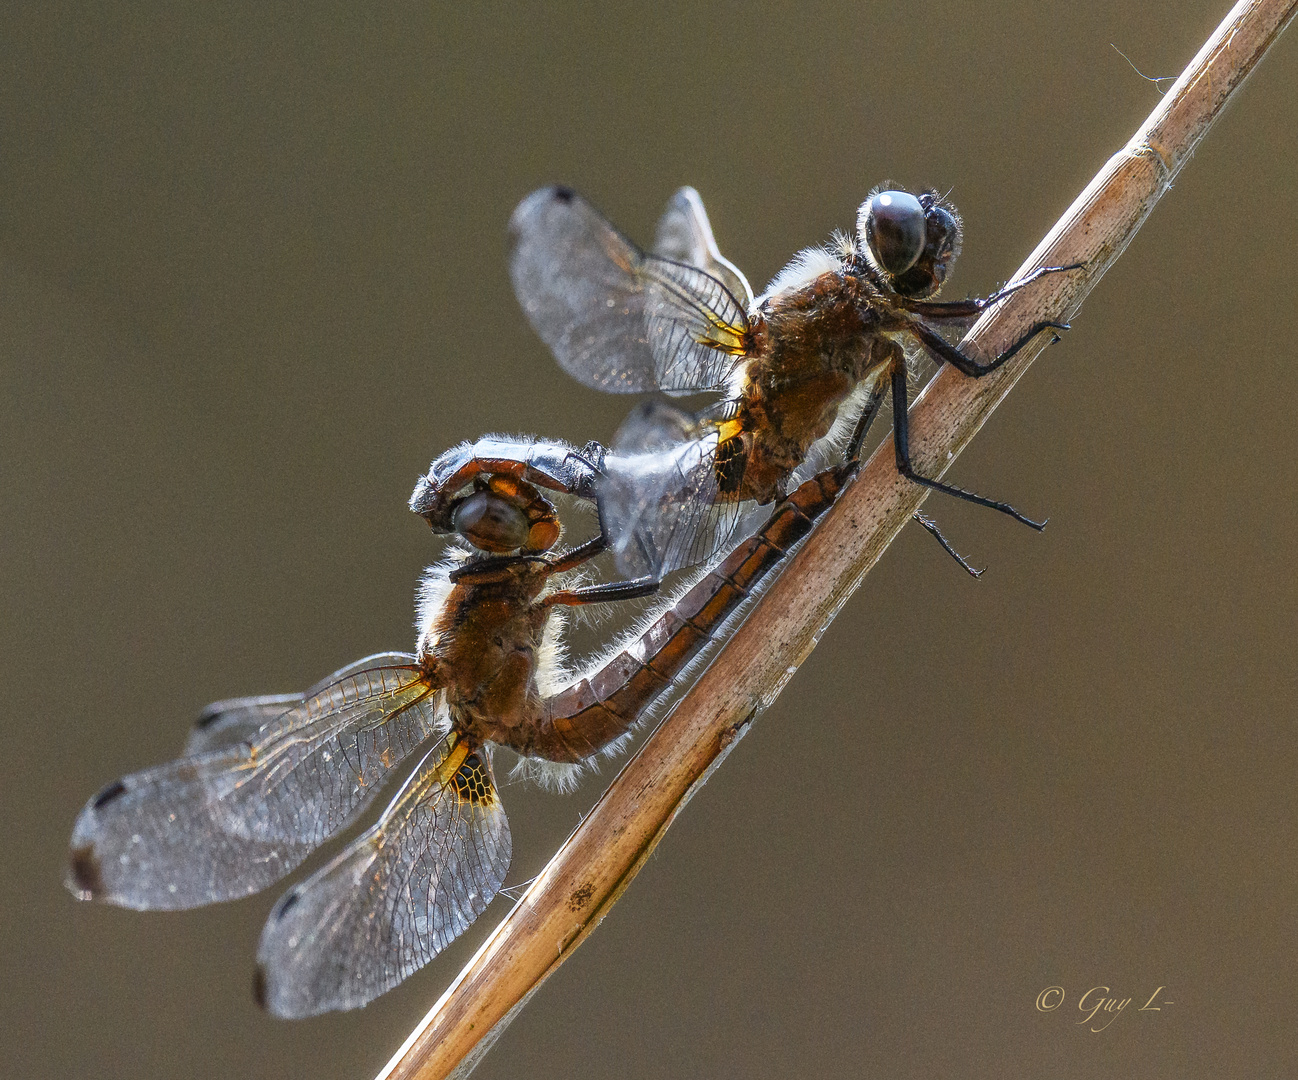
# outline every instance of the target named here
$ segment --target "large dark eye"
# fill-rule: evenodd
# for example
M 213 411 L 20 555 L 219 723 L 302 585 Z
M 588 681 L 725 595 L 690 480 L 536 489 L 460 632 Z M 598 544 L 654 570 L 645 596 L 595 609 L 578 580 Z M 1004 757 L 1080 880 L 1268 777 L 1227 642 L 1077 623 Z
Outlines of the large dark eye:
M 482 550 L 497 553 L 509 552 L 523 547 L 528 541 L 530 524 L 524 512 L 511 502 L 487 491 L 478 491 L 466 498 L 455 508 L 452 518 L 456 531 L 470 543 Z
M 904 273 L 895 276 L 892 284 L 895 291 L 903 296 L 920 299 L 935 295 L 942 286 L 960 252 L 962 237 L 962 229 L 959 217 L 953 210 L 941 204 L 934 193 L 926 192 L 920 198 L 926 217 L 924 250 L 914 266 Z
M 858 228 L 880 267 L 890 275 L 898 275 L 912 267 L 923 252 L 925 243 L 925 214 L 920 202 L 915 196 L 903 191 L 883 191 L 873 195 L 862 208 L 858 218 Z

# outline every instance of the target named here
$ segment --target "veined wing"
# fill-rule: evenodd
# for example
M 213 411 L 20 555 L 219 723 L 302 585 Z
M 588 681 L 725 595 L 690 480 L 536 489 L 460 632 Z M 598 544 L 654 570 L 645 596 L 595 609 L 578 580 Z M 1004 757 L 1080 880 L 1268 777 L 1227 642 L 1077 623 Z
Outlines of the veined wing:
M 478 917 L 500 889 L 511 859 L 511 837 L 486 758 L 452 733 L 429 751 L 375 826 L 356 839 L 330 863 L 285 894 L 273 910 L 259 944 L 257 992 L 260 1002 L 275 1015 L 294 1018 L 359 1007 L 401 982 L 444 949 Z
M 607 391 L 687 393 L 723 389 L 749 338 L 749 322 L 744 308 L 726 286 L 703 270 L 642 252 L 581 197 L 566 188 L 553 187 L 534 192 L 517 207 L 511 219 L 512 250 L 509 264 L 515 292 L 529 321 L 564 369 L 587 385 Z
M 184 750 L 186 757 L 216 749 L 227 748 L 253 739 L 263 726 L 303 702 L 304 694 L 281 694 L 249 697 L 218 701 L 206 706 L 191 729 Z
M 648 575 L 660 579 L 672 571 L 705 562 L 732 538 L 744 504 L 726 498 L 720 484 L 724 469 L 718 469 L 718 432 L 715 426 L 696 424 L 690 416 L 662 403 L 647 403 L 633 411 L 619 433 L 614 449 L 606 455 L 600 491 L 601 517 L 612 538 L 619 572 L 630 578 Z
M 80 897 L 138 909 L 180 909 L 253 894 L 291 871 L 318 845 L 351 822 L 368 805 L 390 772 L 437 729 L 437 690 L 411 655 L 383 654 L 343 668 L 293 708 L 262 726 L 251 741 L 218 748 L 127 776 L 110 784 L 86 805 L 73 828 L 68 887 Z
M 410 663 L 411 655 L 397 652 L 387 652 L 373 655 L 332 674 L 304 693 L 261 695 L 221 700 L 205 706 L 191 729 L 184 752 L 188 756 L 253 740 L 262 727 L 321 691 L 348 672 L 365 668 L 389 665 L 400 666 Z
M 747 311 L 751 306 L 754 294 L 748 281 L 741 271 L 721 254 L 715 240 L 705 208 L 697 191 L 688 185 L 678 190 L 669 202 L 658 223 L 653 251 L 655 255 L 699 268 L 722 283 Z

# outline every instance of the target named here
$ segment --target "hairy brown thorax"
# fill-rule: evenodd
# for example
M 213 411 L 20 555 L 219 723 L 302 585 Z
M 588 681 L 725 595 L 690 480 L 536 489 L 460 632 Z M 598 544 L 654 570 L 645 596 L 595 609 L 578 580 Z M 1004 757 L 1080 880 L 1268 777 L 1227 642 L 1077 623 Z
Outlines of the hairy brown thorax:
M 773 500 L 792 471 L 802 464 L 811 445 L 828 434 L 837 417 L 839 408 L 861 381 L 874 378 L 895 356 L 889 341 L 885 338 L 878 293 L 867 281 L 849 274 L 830 271 L 799 288 L 774 296 L 761 307 L 751 334 L 752 350 L 735 417 L 722 427 L 721 440 L 741 439 L 746 463 L 742 470 L 731 468 L 734 481 L 727 486 L 723 475 L 722 490 L 737 499 L 753 499 L 762 505 Z M 737 451 L 718 452 L 719 462 Z
M 437 619 L 432 626 L 421 660 L 445 688 L 447 703 L 456 726 L 474 739 L 511 743 L 510 732 L 536 718 L 540 701 L 536 683 L 537 660 L 551 609 L 537 602 L 545 589 L 552 568 L 544 559 L 513 562 L 496 570 L 466 575 L 454 584 Z

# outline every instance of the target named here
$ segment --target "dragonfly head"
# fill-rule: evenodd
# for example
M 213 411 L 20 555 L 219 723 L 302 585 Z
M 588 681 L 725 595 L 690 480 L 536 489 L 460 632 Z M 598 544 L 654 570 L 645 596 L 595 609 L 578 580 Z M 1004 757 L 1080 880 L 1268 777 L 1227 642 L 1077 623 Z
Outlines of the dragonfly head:
M 436 532 L 454 532 L 477 549 L 495 554 L 517 551 L 546 551 L 558 541 L 561 529 L 555 508 L 532 484 L 504 474 L 478 474 L 470 486 L 449 500 L 442 499 L 425 478 L 411 500 L 412 509 L 421 514 Z
M 928 190 L 917 196 L 902 189 L 875 190 L 860 209 L 857 217 L 860 248 L 869 263 L 897 294 L 913 299 L 922 299 L 935 295 L 939 291 L 960 251 L 963 232 L 959 215 L 936 191 Z

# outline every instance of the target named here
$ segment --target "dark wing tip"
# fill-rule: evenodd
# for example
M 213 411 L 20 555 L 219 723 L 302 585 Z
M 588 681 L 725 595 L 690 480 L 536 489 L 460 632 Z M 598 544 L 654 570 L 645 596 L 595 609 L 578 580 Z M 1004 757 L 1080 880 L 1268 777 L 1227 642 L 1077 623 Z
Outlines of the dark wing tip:
M 296 886 L 291 889 L 277 902 L 270 915 L 270 922 L 278 922 L 297 904 L 301 896 L 301 888 Z
M 80 900 L 95 900 L 107 892 L 102 875 L 102 869 L 93 844 L 88 844 L 72 849 L 70 855 L 69 870 L 66 880 L 67 887 Z
M 193 727 L 194 731 L 202 731 L 209 727 L 223 715 L 225 710 L 220 707 L 220 703 L 214 703 L 205 707 L 194 722 Z
M 91 804 L 93 809 L 98 810 L 126 792 L 126 786 L 120 778 L 106 785 L 93 799 Z
M 544 234 L 555 227 L 555 223 L 549 218 L 549 214 L 556 214 L 565 219 L 582 201 L 580 196 L 571 188 L 564 186 L 551 186 L 537 189 L 523 198 L 515 208 L 510 218 L 509 229 L 514 246 L 533 239 L 538 232 Z
M 257 963 L 254 970 L 252 984 L 252 997 L 257 1006 L 264 1010 L 268 1010 L 268 978 L 265 968 L 261 963 Z

